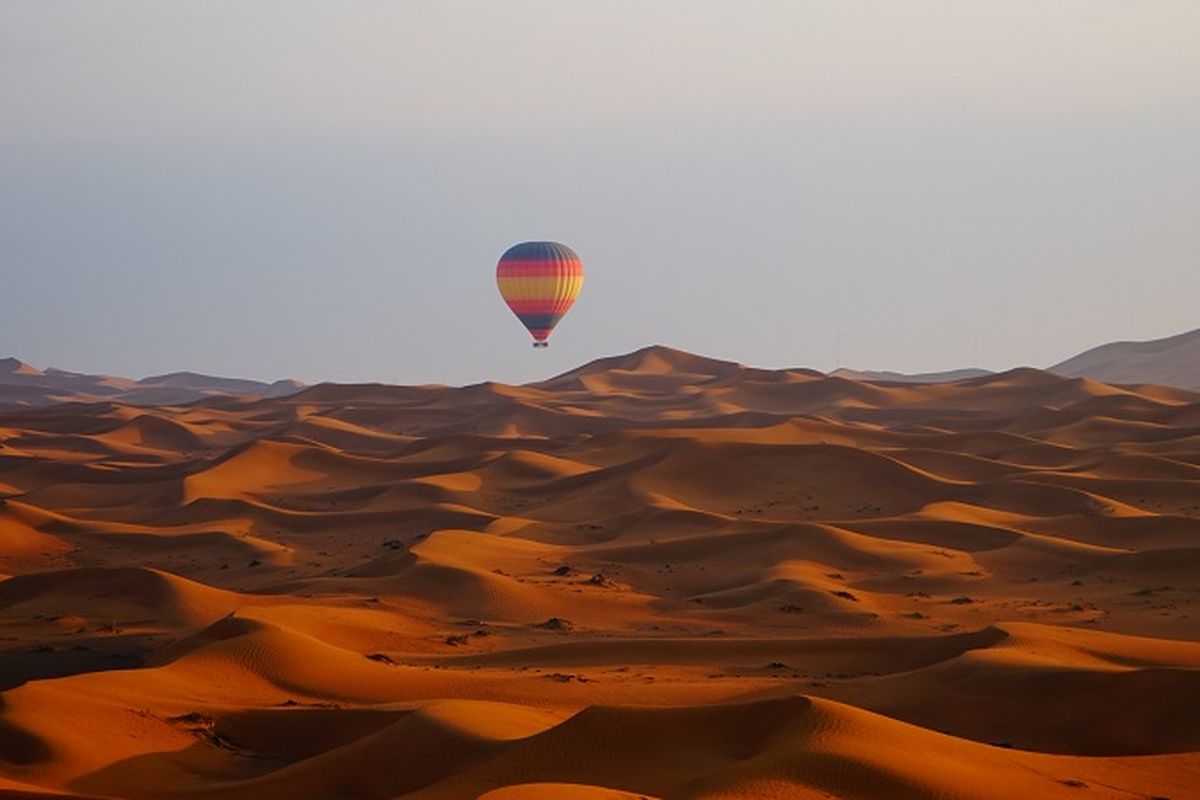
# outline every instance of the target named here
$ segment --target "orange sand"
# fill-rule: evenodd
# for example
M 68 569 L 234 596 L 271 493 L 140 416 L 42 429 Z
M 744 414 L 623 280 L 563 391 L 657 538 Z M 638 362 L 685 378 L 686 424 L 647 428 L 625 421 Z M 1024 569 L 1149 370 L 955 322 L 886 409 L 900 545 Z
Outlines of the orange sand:
M 654 347 L 528 386 L 412 387 L 320 385 L 282 399 L 212 397 L 187 406 L 136 407 L 113 401 L 0 412 L 0 577 L 0 668 L 0 795 L 16 797 L 581 800 L 629 798 L 1200 798 L 1200 395 L 1156 386 L 1119 387 L 1028 370 L 939 384 L 878 384 L 800 371 L 765 371 Z

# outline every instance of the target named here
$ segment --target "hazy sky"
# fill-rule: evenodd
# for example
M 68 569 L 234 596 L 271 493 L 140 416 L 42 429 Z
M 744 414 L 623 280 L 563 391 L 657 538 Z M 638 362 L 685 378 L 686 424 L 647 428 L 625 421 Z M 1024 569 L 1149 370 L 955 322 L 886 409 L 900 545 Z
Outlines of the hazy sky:
M 660 343 L 762 366 L 862 367 L 908 370 L 1048 364 L 1105 340 L 1155 338 L 1200 326 L 1200 2 L 1139 0 L 707 2 L 701 0 L 414 2 L 0 0 L 0 349 L 40 365 L 141 376 L 180 368 L 256 378 L 459 382 L 537 379 L 593 358 Z M 496 294 L 494 264 L 508 244 L 548 238 L 572 245 L 587 265 L 585 291 L 546 349 L 539 352 Z

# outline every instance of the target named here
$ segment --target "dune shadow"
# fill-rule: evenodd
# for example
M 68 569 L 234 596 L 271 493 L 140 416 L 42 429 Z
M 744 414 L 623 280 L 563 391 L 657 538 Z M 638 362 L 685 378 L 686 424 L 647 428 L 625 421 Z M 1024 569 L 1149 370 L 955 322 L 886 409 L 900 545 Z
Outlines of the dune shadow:
M 146 655 L 157 647 L 161 636 L 142 634 L 121 634 L 97 636 L 75 637 L 61 644 L 11 647 L 0 650 L 0 691 L 7 691 L 30 681 L 51 679 L 86 673 L 135 668 L 143 665 Z

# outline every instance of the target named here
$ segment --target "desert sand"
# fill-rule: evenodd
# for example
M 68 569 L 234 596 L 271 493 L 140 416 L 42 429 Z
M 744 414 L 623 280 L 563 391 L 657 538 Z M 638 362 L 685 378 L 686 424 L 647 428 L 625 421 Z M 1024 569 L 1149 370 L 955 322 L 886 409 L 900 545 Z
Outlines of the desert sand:
M 951 382 L 920 384 L 857 381 L 804 370 L 764 371 L 657 347 L 593 363 L 541 384 L 464 386 L 317 385 L 286 397 L 209 397 L 188 405 L 137 406 L 112 399 L 0 412 L 0 794 L 16 797 L 576 800 L 786 798 L 1200 798 L 1200 394 L 1156 385 L 1110 385 L 1025 369 Z

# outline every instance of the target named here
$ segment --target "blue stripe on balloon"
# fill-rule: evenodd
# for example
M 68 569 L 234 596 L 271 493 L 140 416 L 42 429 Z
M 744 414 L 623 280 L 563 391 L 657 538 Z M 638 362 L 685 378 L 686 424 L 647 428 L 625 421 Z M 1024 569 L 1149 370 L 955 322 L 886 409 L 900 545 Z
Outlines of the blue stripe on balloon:
M 520 260 L 579 260 L 578 255 L 570 248 L 557 242 L 535 241 L 518 243 L 505 251 L 500 260 L 503 261 L 507 259 Z
M 553 328 L 562 318 L 564 314 L 517 314 L 519 319 L 528 329 L 544 329 Z

